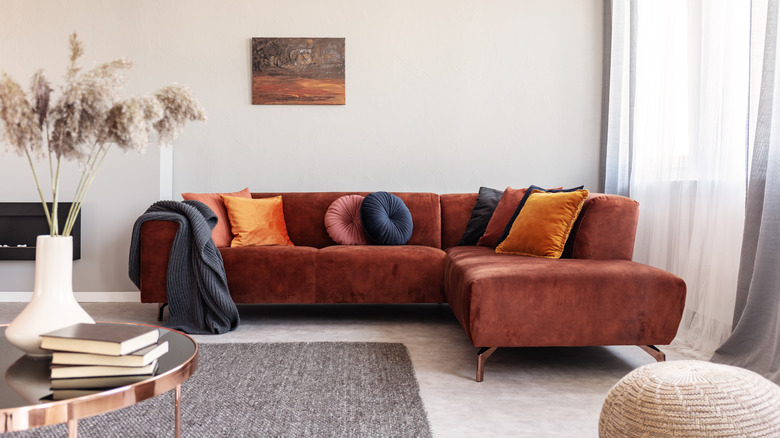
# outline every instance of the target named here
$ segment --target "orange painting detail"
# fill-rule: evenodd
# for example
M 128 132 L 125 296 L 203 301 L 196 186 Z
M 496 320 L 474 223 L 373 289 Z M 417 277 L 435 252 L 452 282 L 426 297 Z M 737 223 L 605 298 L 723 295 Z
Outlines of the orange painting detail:
M 252 38 L 252 104 L 345 104 L 345 81 L 344 38 Z
M 267 76 L 253 76 L 253 104 L 345 104 L 345 79 L 314 79 Z

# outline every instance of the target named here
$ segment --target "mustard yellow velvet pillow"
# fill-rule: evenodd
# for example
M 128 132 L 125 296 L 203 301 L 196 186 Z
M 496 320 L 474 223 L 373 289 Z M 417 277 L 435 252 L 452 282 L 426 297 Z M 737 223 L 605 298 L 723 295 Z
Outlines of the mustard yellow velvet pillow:
M 248 199 L 221 195 L 226 208 L 231 227 L 232 234 L 235 235 L 230 244 L 231 247 L 274 245 L 284 245 L 293 246 L 287 232 L 283 211 L 282 196 L 259 199 Z
M 585 200 L 589 194 L 588 190 L 579 190 L 572 192 L 543 192 L 535 190 L 528 198 L 525 205 L 520 211 L 512 225 L 508 237 L 496 248 L 495 253 L 513 254 L 536 257 L 553 258 L 560 258 L 569 235 Z

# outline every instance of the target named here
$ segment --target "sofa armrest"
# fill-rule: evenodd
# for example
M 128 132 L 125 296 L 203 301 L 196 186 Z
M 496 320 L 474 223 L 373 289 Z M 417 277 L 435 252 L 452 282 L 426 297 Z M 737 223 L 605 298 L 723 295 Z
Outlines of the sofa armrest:
M 568 239 L 562 257 L 567 258 L 608 260 L 613 259 L 632 260 L 633 251 L 639 214 L 639 203 L 632 199 L 622 196 L 596 193 L 592 193 L 586 200 Z
M 146 221 L 141 225 L 140 234 L 140 287 L 141 303 L 167 303 L 167 281 L 168 265 L 170 252 L 178 226 L 177 222 L 167 221 Z

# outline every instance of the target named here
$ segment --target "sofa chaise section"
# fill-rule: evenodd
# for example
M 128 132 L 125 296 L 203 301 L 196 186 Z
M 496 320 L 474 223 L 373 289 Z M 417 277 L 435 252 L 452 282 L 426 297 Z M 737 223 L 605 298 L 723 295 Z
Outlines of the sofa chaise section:
M 638 345 L 659 361 L 665 357 L 653 344 L 668 344 L 675 337 L 685 303 L 686 287 L 682 279 L 662 270 L 631 261 L 638 217 L 638 203 L 628 198 L 613 195 L 591 194 L 585 202 L 569 237 L 562 259 L 550 259 L 497 254 L 490 247 L 464 246 L 448 248 L 444 274 L 446 298 L 458 321 L 475 347 L 479 347 L 476 381 L 482 381 L 485 359 L 499 347 L 622 345 Z M 442 208 L 452 211 L 444 217 L 464 220 L 463 195 L 442 195 Z M 442 237 L 448 243 L 465 227 L 465 222 L 457 225 L 444 218 L 442 227 L 453 235 Z
M 474 346 L 487 348 L 500 347 L 627 345 L 649 346 L 669 343 L 675 337 L 685 298 L 685 287 L 680 278 L 655 268 L 626 260 L 540 259 L 494 254 L 490 248 L 476 247 L 458 247 L 449 249 L 445 275 L 445 288 L 451 309 Z

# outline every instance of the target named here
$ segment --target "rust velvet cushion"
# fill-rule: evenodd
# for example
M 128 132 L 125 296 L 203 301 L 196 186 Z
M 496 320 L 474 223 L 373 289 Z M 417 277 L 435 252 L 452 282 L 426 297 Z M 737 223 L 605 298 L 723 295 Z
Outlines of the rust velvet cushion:
M 252 197 L 248 187 L 240 191 L 229 193 L 182 193 L 181 195 L 184 200 L 194 200 L 199 201 L 207 205 L 216 214 L 218 221 L 216 226 L 212 231 L 212 239 L 217 247 L 225 247 L 230 246 L 233 236 L 231 232 L 231 226 L 228 218 L 226 209 L 223 201 L 221 195 L 250 199 Z
M 288 235 L 284 218 L 282 196 L 259 199 L 247 199 L 222 195 L 230 222 L 232 233 L 236 236 L 232 239 L 230 247 L 274 245 L 293 245 Z
M 484 233 L 477 243 L 478 246 L 485 246 L 493 248 L 497 245 L 498 241 L 516 209 L 525 194 L 527 189 L 514 189 L 508 186 L 504 191 L 496 207 L 491 216 Z
M 500 253 L 549 258 L 560 258 L 570 232 L 589 193 L 588 190 L 577 190 L 573 192 L 545 192 L 534 190 L 527 199 L 525 204 L 513 222 L 509 234 L 506 239 L 497 246 L 495 252 Z
M 343 245 L 364 245 L 368 243 L 364 233 L 360 215 L 360 210 L 365 196 L 357 195 L 346 195 L 336 199 L 328 208 L 325 214 L 324 223 L 328 234 L 334 242 Z

